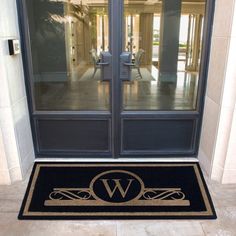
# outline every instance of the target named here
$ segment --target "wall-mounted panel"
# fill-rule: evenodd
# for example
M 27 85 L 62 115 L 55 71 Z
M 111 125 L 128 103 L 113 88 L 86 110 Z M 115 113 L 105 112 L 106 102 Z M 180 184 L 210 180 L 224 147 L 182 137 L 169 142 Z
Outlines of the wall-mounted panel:
M 132 153 L 133 150 L 136 153 L 157 153 L 157 154 L 162 152 L 169 153 L 175 152 L 176 153 L 188 153 L 193 151 L 193 146 L 195 135 L 196 121 L 191 119 L 187 120 L 173 120 L 169 119 L 165 120 L 153 119 L 124 119 L 122 122 L 122 151 Z
M 110 120 L 108 119 L 100 120 L 86 119 L 45 119 L 47 118 L 42 119 L 38 118 L 40 119 L 35 120 L 35 125 L 38 142 L 38 152 L 55 152 L 64 151 L 80 153 L 89 152 L 110 152 Z

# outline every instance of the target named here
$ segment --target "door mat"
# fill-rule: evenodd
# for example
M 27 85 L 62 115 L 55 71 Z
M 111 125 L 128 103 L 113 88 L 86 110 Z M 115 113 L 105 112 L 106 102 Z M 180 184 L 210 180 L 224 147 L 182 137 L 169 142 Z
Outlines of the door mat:
M 18 218 L 21 219 L 107 219 L 215 219 L 216 215 L 208 190 L 198 163 L 181 163 L 177 162 L 163 163 L 62 163 L 41 163 L 37 162 L 34 166 L 22 205 Z

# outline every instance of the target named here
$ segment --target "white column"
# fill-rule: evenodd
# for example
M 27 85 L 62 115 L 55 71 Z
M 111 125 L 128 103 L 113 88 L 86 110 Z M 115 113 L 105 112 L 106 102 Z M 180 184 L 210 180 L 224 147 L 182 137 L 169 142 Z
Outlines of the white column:
M 31 166 L 34 159 L 34 154 L 30 126 L 27 103 L 24 80 L 23 68 L 21 54 L 13 56 L 10 56 L 8 50 L 8 45 L 7 40 L 12 38 L 19 39 L 19 34 L 16 4 L 16 0 L 1 0 L 0 17 L 0 184 L 9 184 L 17 180 L 21 180 Z
M 219 117 L 219 125 L 216 140 L 215 156 L 214 157 L 212 169 L 212 178 L 220 181 L 223 183 L 236 183 L 236 68 L 235 64 L 236 58 L 236 29 L 235 31 L 236 23 L 236 4 L 233 18 L 234 20 L 232 24 L 231 30 L 231 34 L 228 41 L 227 64 L 225 70 L 225 79 L 224 84 L 222 87 L 223 91 L 222 96 L 221 107 Z
M 152 13 L 144 13 L 140 14 L 140 24 L 139 28 L 140 34 L 139 48 L 144 50 L 145 52 L 142 58 L 142 64 L 147 65 L 151 65 L 152 63 L 152 53 L 153 35 L 153 20 L 154 14 Z
M 236 183 L 236 69 L 235 65 L 236 57 L 236 9 L 235 0 L 229 0 L 225 1 L 221 0 L 217 0 L 214 20 L 212 42 L 208 78 L 207 92 L 206 96 L 204 114 L 202 131 L 199 155 L 199 159 L 201 164 L 212 179 L 222 183 Z
M 177 78 L 178 55 L 179 47 L 179 33 L 180 29 L 181 11 L 182 4 L 181 0 L 171 1 L 173 0 L 166 0 L 162 2 L 161 25 L 160 39 L 159 58 L 159 73 L 160 81 L 165 82 L 176 82 Z

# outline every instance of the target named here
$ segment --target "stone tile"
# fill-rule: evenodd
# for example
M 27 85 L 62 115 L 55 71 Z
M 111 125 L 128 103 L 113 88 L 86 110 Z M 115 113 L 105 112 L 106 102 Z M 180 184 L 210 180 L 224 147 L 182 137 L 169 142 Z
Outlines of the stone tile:
M 231 206 L 225 207 L 226 211 L 228 212 L 228 216 L 232 221 L 236 222 L 236 204 L 235 206 Z
M 0 185 L 7 185 L 11 184 L 11 179 L 9 173 L 9 171 L 7 170 L 0 169 Z
M 22 63 L 21 54 L 13 56 L 10 56 L 9 53 L 7 38 L 2 38 L 0 41 L 0 54 L 1 70 L 0 74 L 3 76 L 1 80 L 6 82 L 2 84 L 5 86 L 2 89 L 6 88 L 6 91 L 10 91 L 8 92 L 10 93 L 5 95 L 8 99 L 10 94 L 11 105 L 12 104 L 24 96 L 26 96 L 24 81 L 23 67 Z
M 222 180 L 223 172 L 223 168 L 215 164 L 214 165 L 212 169 L 211 178 L 215 180 L 216 181 L 221 182 Z
M 227 157 L 227 159 L 225 165 L 225 169 L 236 169 L 236 157 L 235 159 L 236 153 L 236 109 L 234 109 L 233 119 L 232 122 L 230 134 L 230 138 L 228 146 Z M 231 180 L 236 182 L 236 179 L 233 179 Z
M 17 200 L 22 200 L 26 190 L 27 184 L 27 183 L 23 185 L 25 186 L 20 187 L 16 186 L 15 188 L 7 188 L 9 186 L 11 186 L 12 185 L 4 186 L 0 186 L 0 201 Z M 6 188 L 8 189 L 6 191 Z
M 224 93 L 222 103 L 223 106 L 226 107 L 233 109 L 234 109 L 235 104 L 236 100 L 236 89 L 235 91 L 236 85 L 236 79 L 235 81 L 236 73 L 236 66 L 235 68 L 236 54 L 234 53 L 236 50 L 236 37 L 231 37 L 230 40 L 229 51 L 227 60 L 227 65 L 225 78 L 224 89 Z M 224 60 L 224 58 L 221 59 Z
M 211 181 L 211 183 L 207 182 L 209 187 L 210 192 L 214 203 L 217 208 L 226 207 L 231 207 L 229 206 L 236 207 L 236 200 L 235 202 L 236 196 L 236 190 L 235 185 L 231 185 L 227 184 L 228 185 L 223 185 L 218 183 L 214 183 L 214 185 Z
M 11 181 L 13 182 L 17 181 L 22 180 L 22 174 L 20 164 L 18 165 L 20 166 L 16 166 L 14 167 L 9 169 L 9 172 L 11 177 Z
M 213 35 L 216 36 L 222 37 L 226 37 L 230 35 L 231 27 L 231 23 L 233 12 L 234 0 L 217 0 L 216 3 L 214 18 L 213 29 Z
M 204 233 L 202 227 L 200 223 L 196 221 L 153 221 L 150 223 L 147 221 L 132 221 L 130 222 L 118 222 L 117 229 L 117 236 L 160 236 L 158 235 L 165 236 L 174 236 L 178 235 L 185 236 L 200 236 L 204 235 Z
M 1 125 L 1 120 L 0 121 L 4 143 L 5 152 L 7 157 L 8 157 L 8 169 L 13 168 L 17 166 L 19 166 L 18 150 L 17 149 L 15 132 L 13 124 L 13 122 L 5 121 L 5 118 L 4 121 Z M 3 111 L 3 107 L 0 111 L 0 113 L 2 109 Z M 0 119 L 1 119 L 1 115 L 0 114 Z
M 27 174 L 27 178 L 25 180 L 16 182 L 13 184 L 6 186 L 0 186 L 0 199 L 17 199 L 22 198 L 23 195 L 26 189 L 28 182 L 28 180 L 29 178 Z
M 210 176 L 211 172 L 211 161 L 210 157 L 207 156 L 201 148 L 200 148 L 198 153 L 198 157 L 199 163 L 203 171 L 204 170 L 207 174 L 207 176 Z
M 232 169 L 234 168 L 230 169 L 224 169 L 224 171 L 222 181 L 223 184 L 230 184 L 230 183 L 232 184 L 236 182 L 236 169 Z M 234 164 L 236 163 L 231 163 Z
M 8 87 L 10 95 L 11 103 L 12 104 L 16 103 L 18 100 L 26 96 L 25 86 L 24 81 L 23 66 L 21 58 L 21 54 L 13 56 L 5 56 L 5 62 L 7 73 Z
M 235 215 L 228 209 L 224 207 L 220 208 L 217 208 L 217 212 L 218 218 L 216 221 L 209 221 L 201 222 L 202 227 L 204 231 L 205 235 L 210 236 L 232 236 L 236 236 L 236 234 Z
M 16 8 L 16 1 L 12 0 L 1 0 L 0 26 L 0 37 L 7 37 L 11 36 L 12 37 L 16 37 L 18 34 L 19 36 L 18 29 L 18 24 Z
M 7 123 L 9 125 L 13 123 L 12 118 L 12 111 L 10 107 L 2 107 L 4 108 L 0 108 L 0 126 L 3 127 L 3 125 Z
M 8 169 L 8 165 L 6 156 L 5 147 L 4 147 L 2 131 L 1 124 L 0 125 L 0 185 L 3 184 L 11 184 L 11 178 Z M 1 113 L 1 108 L 0 111 Z
M 35 154 L 33 148 L 32 149 L 28 154 L 28 155 L 24 157 L 22 163 L 21 161 L 21 166 L 22 178 L 25 178 L 27 174 L 33 165 L 34 163 L 35 158 Z
M 214 166 L 215 164 L 223 168 L 224 168 L 226 156 L 227 156 L 228 140 L 229 142 L 231 128 L 232 122 L 232 118 L 234 110 L 234 109 L 226 107 L 221 107 L 221 111 L 220 118 L 218 126 L 217 140 L 216 144 L 214 162 Z
M 28 110 L 26 98 L 24 98 L 22 99 L 16 103 L 14 105 L 12 108 L 14 120 L 14 124 L 16 132 L 18 149 L 20 154 L 22 164 L 28 155 L 33 149 L 33 144 L 31 131 L 29 118 L 28 115 Z M 28 160 L 30 164 L 31 162 L 32 164 L 33 160 Z
M 10 97 L 10 103 L 12 104 L 16 102 L 18 100 L 26 95 L 25 87 L 24 82 L 23 65 L 22 63 L 21 54 L 13 56 L 9 55 L 8 43 L 6 38 L 0 40 L 0 63 L 1 61 L 0 69 L 1 81 L 2 90 L 6 90 L 5 91 L 1 97 L 3 100 L 0 105 L 2 106 L 6 106 L 7 105 L 3 103 L 7 103 L 8 106 L 9 104 L 8 100 Z
M 211 55 L 210 57 L 209 68 L 207 86 L 207 95 L 214 101 L 218 104 L 221 104 L 222 95 L 224 87 L 225 73 L 226 65 L 227 57 L 229 45 L 229 39 L 227 38 L 218 37 L 214 37 L 212 38 L 211 51 Z
M 220 227 L 221 228 L 214 228 L 214 225 L 212 231 L 208 231 L 204 234 L 207 236 L 234 236 L 236 235 L 232 230 L 228 230 Z
M 8 167 L 7 159 L 6 158 L 5 149 L 4 145 L 2 132 L 1 125 L 0 126 L 0 151 L 1 149 L 0 154 L 0 170 L 6 170 Z
M 5 44 L 1 39 L 0 41 L 0 81 L 1 85 L 0 102 L 0 108 L 2 107 L 6 107 L 10 106 L 10 101 L 8 91 L 8 86 L 6 78 L 7 78 L 6 70 L 4 65 L 5 65 L 3 61 L 4 60 L 3 53 L 5 45 Z
M 215 141 L 215 138 L 217 134 L 217 130 L 219 111 L 219 105 L 214 102 L 213 100 L 208 97 L 206 97 L 205 102 L 205 107 L 203 119 L 202 132 L 200 140 L 200 150 L 201 148 L 209 159 L 210 163 L 213 153 Z
M 0 199 L 0 212 L 2 213 L 6 212 L 4 213 L 14 212 L 18 213 L 21 205 L 22 200 L 22 196 L 19 196 L 19 194 L 16 200 L 16 198 L 12 199 L 1 199 L 1 196 Z
M 234 4 L 234 15 L 232 25 L 232 30 L 231 35 L 232 37 L 236 37 L 236 4 Z
M 47 235 L 68 236 L 72 235 L 87 236 L 116 236 L 116 226 L 115 222 L 99 221 L 94 222 L 88 221 L 62 221 L 45 221 L 21 221 L 17 220 L 17 213 L 10 213 L 8 214 L 0 214 L 0 235 L 3 236 L 19 236 L 17 235 L 24 236 L 43 236 Z

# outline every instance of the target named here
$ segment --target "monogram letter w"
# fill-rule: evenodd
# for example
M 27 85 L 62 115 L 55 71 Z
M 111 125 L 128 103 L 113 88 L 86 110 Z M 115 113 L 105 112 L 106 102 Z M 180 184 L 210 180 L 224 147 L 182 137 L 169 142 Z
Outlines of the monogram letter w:
M 110 186 L 108 183 L 108 179 L 101 179 L 101 180 L 103 183 L 110 198 L 112 198 L 117 188 L 124 199 L 126 195 L 130 187 L 130 186 L 134 179 L 126 179 L 128 180 L 128 184 L 126 188 L 123 188 L 120 183 L 121 179 L 111 179 L 115 184 L 115 185 L 112 190 Z

